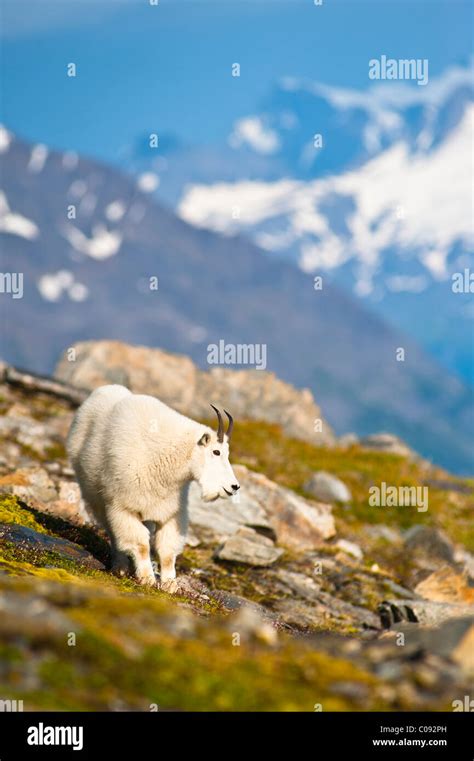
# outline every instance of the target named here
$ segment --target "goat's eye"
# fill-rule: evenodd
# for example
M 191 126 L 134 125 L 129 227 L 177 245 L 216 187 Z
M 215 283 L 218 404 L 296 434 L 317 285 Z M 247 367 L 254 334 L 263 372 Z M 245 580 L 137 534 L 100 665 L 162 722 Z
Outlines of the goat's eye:
M 220 451 L 218 450 L 213 450 L 213 454 L 216 455 L 220 455 Z

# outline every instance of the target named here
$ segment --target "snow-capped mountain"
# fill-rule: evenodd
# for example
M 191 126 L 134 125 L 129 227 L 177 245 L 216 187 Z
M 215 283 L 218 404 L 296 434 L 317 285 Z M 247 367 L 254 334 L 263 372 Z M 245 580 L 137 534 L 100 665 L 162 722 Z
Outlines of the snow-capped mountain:
M 453 67 L 425 86 L 388 81 L 361 92 L 284 78 L 256 114 L 240 118 L 231 128 L 227 145 L 215 148 L 174 147 L 158 157 L 159 196 L 175 205 L 179 215 L 190 223 L 228 235 L 243 233 L 270 254 L 292 259 L 306 272 L 326 276 L 370 305 L 390 323 L 412 334 L 434 357 L 472 383 L 473 379 L 473 311 L 470 292 L 452 292 L 452 276 L 473 266 L 472 156 L 474 109 L 472 93 L 472 67 Z
M 359 301 L 328 281 L 320 291 L 314 291 L 313 277 L 279 258 L 269 257 L 244 237 L 225 236 L 193 227 L 159 204 L 153 197 L 156 176 L 150 170 L 133 179 L 112 168 L 73 154 L 50 151 L 43 145 L 29 145 L 5 130 L 0 132 L 0 242 L 3 273 L 10 273 L 12 280 L 2 279 L 3 291 L 0 298 L 1 358 L 39 372 L 51 371 L 62 350 L 81 339 L 113 338 L 185 353 L 203 367 L 207 366 L 207 347 L 222 340 L 234 344 L 265 344 L 268 370 L 300 387 L 310 387 L 337 434 L 352 430 L 362 435 L 384 429 L 400 435 L 420 452 L 455 471 L 472 471 L 472 396 L 469 389 L 427 357 L 409 337 L 389 327 Z M 396 361 L 397 348 L 405 347 L 406 361 Z

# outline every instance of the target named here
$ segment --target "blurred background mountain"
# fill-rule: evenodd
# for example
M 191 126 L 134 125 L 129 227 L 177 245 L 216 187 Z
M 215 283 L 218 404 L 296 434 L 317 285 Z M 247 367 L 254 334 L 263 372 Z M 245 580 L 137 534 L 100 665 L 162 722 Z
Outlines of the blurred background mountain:
M 306 2 L 161 2 L 155 7 L 133 0 L 113 3 L 70 1 L 61 4 L 42 0 L 33 7 L 8 0 L 4 3 L 2 129 L 0 133 L 0 227 L 3 272 L 24 272 L 24 298 L 2 295 L 2 357 L 8 361 L 42 372 L 50 372 L 64 347 L 88 338 L 114 338 L 185 353 L 205 368 L 208 343 L 267 343 L 268 369 L 297 386 L 310 388 L 336 433 L 391 430 L 424 455 L 457 472 L 472 472 L 473 374 L 472 294 L 452 292 L 452 275 L 472 266 L 472 77 L 469 3 L 432 2 L 428 14 L 425 3 L 333 3 L 318 7 Z M 382 54 L 429 59 L 429 84 L 369 82 L 367 61 Z M 314 275 L 323 276 L 323 289 L 313 290 Z M 65 75 L 70 62 L 77 64 L 76 78 Z M 159 290 L 149 290 L 150 277 L 158 277 Z M 405 349 L 405 362 L 396 362 L 396 349 Z M 231 66 L 240 61 L 240 77 L 232 77 Z M 150 135 L 157 135 L 157 147 L 150 147 Z

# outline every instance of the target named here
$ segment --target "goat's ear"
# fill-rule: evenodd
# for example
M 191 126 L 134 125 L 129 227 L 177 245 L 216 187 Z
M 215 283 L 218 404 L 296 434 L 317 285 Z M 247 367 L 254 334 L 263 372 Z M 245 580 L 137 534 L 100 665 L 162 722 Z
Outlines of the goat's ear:
M 210 434 L 206 432 L 202 436 L 198 442 L 198 445 L 203 446 L 207 446 L 210 442 L 211 438 Z

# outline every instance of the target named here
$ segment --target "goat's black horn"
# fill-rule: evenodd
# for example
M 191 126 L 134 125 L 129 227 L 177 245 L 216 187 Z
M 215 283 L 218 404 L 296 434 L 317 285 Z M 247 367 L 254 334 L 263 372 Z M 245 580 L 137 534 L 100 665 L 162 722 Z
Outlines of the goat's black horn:
M 229 440 L 230 440 L 232 434 L 234 421 L 233 422 L 233 418 L 224 408 L 224 413 L 225 413 L 229 421 L 228 430 L 227 428 L 226 434 Z
M 220 443 L 223 443 L 224 439 L 224 425 L 223 420 L 221 414 L 217 408 L 212 404 L 209 405 L 215 410 L 218 420 L 218 425 L 217 438 Z

